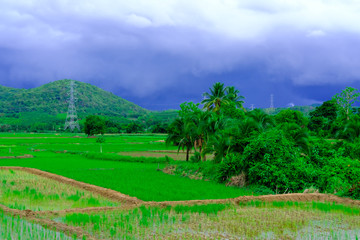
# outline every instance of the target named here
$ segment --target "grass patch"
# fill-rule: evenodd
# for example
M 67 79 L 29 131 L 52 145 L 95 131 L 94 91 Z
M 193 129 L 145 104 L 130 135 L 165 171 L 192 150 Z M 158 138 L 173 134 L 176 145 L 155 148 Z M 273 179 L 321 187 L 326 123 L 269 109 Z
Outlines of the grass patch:
M 0 239 L 52 239 L 73 240 L 77 238 L 69 237 L 63 233 L 47 229 L 41 226 L 22 219 L 18 217 L 11 216 L 4 214 L 0 209 Z
M 36 211 L 39 210 L 59 210 L 73 208 L 97 207 L 102 206 L 119 206 L 119 204 L 103 197 L 81 189 L 46 178 L 21 171 L 7 170 L 0 170 L 0 203 L 9 207 L 22 210 L 29 209 Z
M 163 157 L 139 157 L 125 156 L 116 154 L 98 153 L 86 153 L 84 156 L 89 159 L 93 159 L 109 161 L 131 162 L 150 163 L 168 163 L 172 160 L 168 157 L 163 155 Z
M 360 236 L 360 216 L 356 214 L 357 208 L 340 205 L 332 205 L 334 210 L 328 211 L 321 210 L 324 203 L 295 203 L 285 202 L 267 203 L 254 201 L 241 206 L 214 204 L 189 206 L 161 207 L 141 207 L 127 211 L 123 210 L 103 213 L 85 214 L 69 214 L 62 217 L 58 220 L 74 226 L 82 227 L 85 231 L 91 232 L 97 237 L 103 239 L 204 239 L 292 239 L 355 239 Z M 342 210 L 338 212 L 338 208 L 345 209 L 352 209 L 352 214 L 343 214 Z
M 294 208 L 309 211 L 319 211 L 327 213 L 336 212 L 348 215 L 360 216 L 360 207 L 354 206 L 349 206 L 341 204 L 334 202 L 315 202 L 317 201 L 309 202 L 284 201 L 277 201 L 267 202 L 258 200 L 254 201 L 253 200 L 248 202 L 239 202 L 239 206 L 245 207 L 268 208 L 280 208 L 285 209 Z
M 36 158 L 30 159 L 16 159 L 0 161 L 2 165 L 20 166 L 36 168 L 88 183 L 115 190 L 131 196 L 134 196 L 140 199 L 148 201 L 183 200 L 210 199 L 232 198 L 244 195 L 252 195 L 252 190 L 231 187 L 227 187 L 221 184 L 198 180 L 193 180 L 185 177 L 168 175 L 156 169 L 163 167 L 163 164 L 155 163 L 122 162 L 110 161 L 90 160 L 80 155 L 75 155 L 63 154 L 61 155 L 49 152 L 38 152 Z

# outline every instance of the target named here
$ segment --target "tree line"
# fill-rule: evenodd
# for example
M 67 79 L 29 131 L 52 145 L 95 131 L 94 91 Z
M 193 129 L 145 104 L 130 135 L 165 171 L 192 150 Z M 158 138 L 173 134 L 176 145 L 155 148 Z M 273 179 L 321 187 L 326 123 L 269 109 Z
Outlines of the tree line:
M 235 87 L 231 86 L 227 87 L 223 83 L 217 82 L 207 92 L 203 94 L 204 98 L 200 103 L 186 102 L 180 105 L 179 117 L 170 124 L 168 131 L 167 143 L 177 145 L 178 149 L 186 151 L 186 160 L 195 164 L 199 171 L 210 172 L 211 177 L 220 182 L 227 182 L 234 176 L 241 174 L 246 176 L 248 184 L 259 184 L 268 188 L 273 191 L 283 190 L 299 191 L 304 188 L 314 186 L 322 191 L 331 192 L 341 192 L 348 195 L 360 197 L 360 165 L 359 161 L 360 153 L 360 120 L 359 112 L 353 106 L 360 94 L 357 89 L 348 87 L 330 100 L 325 102 L 311 113 L 309 118 L 305 117 L 301 112 L 290 109 L 285 109 L 272 116 L 260 109 L 246 110 L 243 105 L 245 99 Z

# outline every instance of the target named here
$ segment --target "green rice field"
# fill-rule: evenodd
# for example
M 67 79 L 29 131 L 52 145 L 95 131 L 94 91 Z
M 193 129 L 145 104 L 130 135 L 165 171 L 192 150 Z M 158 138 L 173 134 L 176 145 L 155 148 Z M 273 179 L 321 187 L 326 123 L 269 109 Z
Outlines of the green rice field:
M 41 219 L 50 219 L 82 231 L 98 239 L 360 239 L 360 208 L 331 203 L 307 202 L 268 202 L 253 201 L 236 205 L 231 204 L 181 205 L 163 207 L 157 206 L 136 206 L 123 208 L 120 203 L 84 190 L 18 170 L 1 169 L 0 174 L 0 205 L 13 209 L 38 211 L 45 210 L 50 212 L 35 216 Z M 176 160 L 176 147 L 164 144 L 165 135 L 107 135 L 100 151 L 100 145 L 95 138 L 88 138 L 81 134 L 0 134 L 0 166 L 17 166 L 35 168 L 83 182 L 110 189 L 135 197 L 141 200 L 158 202 L 164 201 L 222 199 L 257 194 L 246 188 L 230 187 L 210 181 L 192 179 L 177 175 L 170 175 L 158 170 L 175 160 L 181 161 L 181 157 Z M 0 208 L 0 239 L 72 239 L 79 237 L 49 229 L 16 216 L 3 213 Z M 55 214 L 54 211 L 89 207 L 117 207 L 116 210 L 89 212 L 60 212 Z
M 0 204 L 4 205 L 11 208 L 23 210 L 28 209 L 35 211 L 50 210 L 59 210 L 75 208 L 95 207 L 104 206 L 120 206 L 120 204 L 109 200 L 85 190 L 80 189 L 57 181 L 21 171 L 16 171 L 9 169 L 11 170 L 0 170 Z
M 38 224 L 34 223 L 24 220 L 19 217 L 16 217 L 4 214 L 4 212 L 0 210 L 0 239 L 7 239 L 11 240 L 20 239 L 35 239 L 40 240 L 38 239 L 67 240 L 73 240 L 78 238 L 71 237 L 61 232 L 50 230 Z
M 359 208 L 346 206 L 337 204 L 312 202 L 308 203 L 296 202 L 277 202 L 267 203 L 258 201 L 244 204 L 238 206 L 219 204 L 168 207 L 164 208 L 154 207 L 142 207 L 124 211 L 124 210 L 91 214 L 68 214 L 57 219 L 61 222 L 74 226 L 80 227 L 98 238 L 105 239 L 221 239 L 360 239 L 360 221 Z
M 122 160 L 113 161 L 106 159 L 95 159 L 86 157 L 89 148 L 98 151 L 100 145 L 92 138 L 74 138 L 70 137 L 62 138 L 61 135 L 51 138 L 41 138 L 39 134 L 27 138 L 23 137 L 13 139 L 12 136 L 6 139 L 6 144 L 3 141 L 0 145 L 7 145 L 14 146 L 14 153 L 21 155 L 26 154 L 32 154 L 35 158 L 13 159 L 0 159 L 0 166 L 18 166 L 35 168 L 57 174 L 84 182 L 115 190 L 128 195 L 133 196 L 145 201 L 164 201 L 232 198 L 243 195 L 250 195 L 254 194 L 250 190 L 231 187 L 227 187 L 221 184 L 165 174 L 165 173 L 156 170 L 163 167 L 167 164 L 160 160 L 157 164 L 151 157 L 149 163 L 142 157 L 120 156 Z M 121 151 L 121 149 L 141 151 L 141 149 L 162 150 L 162 149 L 173 150 L 173 146 L 168 146 L 163 142 L 155 142 L 164 139 L 165 135 L 152 135 L 148 136 L 128 135 L 121 135 L 117 136 L 106 136 L 106 141 L 103 145 L 103 153 L 105 157 L 109 153 L 105 150 L 111 147 L 112 151 Z M 42 144 L 46 139 L 50 140 L 51 144 Z M 74 139 L 81 143 L 77 144 L 71 143 Z M 70 151 L 65 153 L 61 152 L 57 154 L 57 150 L 66 151 Z M 2 151 L 6 151 L 7 147 L 2 147 Z M 41 149 L 41 151 L 34 151 L 34 149 Z M 118 149 L 114 146 L 122 146 Z M 140 158 L 141 162 L 137 162 Z

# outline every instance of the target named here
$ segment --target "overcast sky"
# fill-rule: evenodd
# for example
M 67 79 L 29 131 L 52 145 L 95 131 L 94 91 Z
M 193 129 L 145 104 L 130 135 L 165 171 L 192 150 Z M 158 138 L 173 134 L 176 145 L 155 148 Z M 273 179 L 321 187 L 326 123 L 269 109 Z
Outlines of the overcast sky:
M 201 102 L 203 93 L 217 81 L 236 86 L 245 97 L 245 106 L 266 107 L 270 106 L 270 94 L 274 94 L 274 107 L 285 107 L 289 104 L 306 105 L 331 99 L 333 95 L 348 86 L 360 88 L 360 0 L 176 0 L 88 0 L 84 1 L 56 0 L 0 0 L 0 84 L 11 87 L 33 88 L 52 81 L 68 78 L 90 83 L 114 93 L 143 107 L 153 110 L 177 108 L 181 102 L 188 101 Z

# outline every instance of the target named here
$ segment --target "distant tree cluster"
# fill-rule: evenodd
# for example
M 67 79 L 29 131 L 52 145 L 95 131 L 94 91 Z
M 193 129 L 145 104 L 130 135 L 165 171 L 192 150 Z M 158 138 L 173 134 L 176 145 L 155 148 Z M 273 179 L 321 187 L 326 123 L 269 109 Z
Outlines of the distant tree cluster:
M 241 174 L 245 175 L 248 184 L 258 184 L 272 191 L 289 191 L 296 192 L 312 186 L 327 192 L 341 192 L 342 194 L 360 198 L 360 148 L 354 142 L 360 143 L 360 117 L 352 106 L 359 96 L 358 89 L 347 88 L 340 93 L 335 95 L 333 99 L 325 102 L 311 113 L 309 118 L 304 116 L 299 110 L 285 109 L 274 115 L 270 115 L 259 109 L 247 112 L 243 106 L 244 98 L 235 87 L 226 87 L 218 81 L 208 92 L 203 94 L 202 109 L 198 103 L 186 102 L 180 105 L 179 117 L 172 122 L 168 129 L 167 143 L 175 145 L 186 152 L 186 160 L 197 163 L 194 167 L 201 167 L 195 171 L 201 171 L 220 182 L 228 182 L 233 176 Z M 213 156 L 209 162 L 206 156 Z

